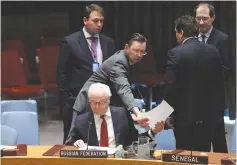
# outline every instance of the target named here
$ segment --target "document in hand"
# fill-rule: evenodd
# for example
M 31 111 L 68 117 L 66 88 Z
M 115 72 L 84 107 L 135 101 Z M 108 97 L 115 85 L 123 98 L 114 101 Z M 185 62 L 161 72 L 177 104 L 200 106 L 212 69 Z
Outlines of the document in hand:
M 89 146 L 88 145 L 88 150 L 100 150 L 107 151 L 109 155 L 112 154 L 114 154 L 116 150 L 116 148 L 103 147 L 95 146 Z M 84 148 L 78 148 L 81 150 L 86 150 L 87 148 L 87 147 L 82 147 Z
M 154 128 L 155 124 L 159 121 L 159 122 L 161 121 L 165 121 L 168 116 L 169 118 L 169 116 L 174 110 L 164 99 L 158 106 L 147 112 L 143 113 L 142 112 L 142 116 L 147 118 L 149 119 L 149 123 L 148 121 L 150 127 L 153 128 Z

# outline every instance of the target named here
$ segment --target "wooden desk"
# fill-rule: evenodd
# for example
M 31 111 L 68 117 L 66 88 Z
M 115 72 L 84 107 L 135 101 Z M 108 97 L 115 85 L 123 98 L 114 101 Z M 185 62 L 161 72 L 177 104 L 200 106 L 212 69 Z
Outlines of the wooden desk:
M 112 158 L 104 159 L 90 159 L 70 158 L 62 158 L 55 156 L 43 156 L 41 155 L 48 150 L 53 146 L 27 146 L 27 156 L 8 156 L 4 157 L 1 159 L 2 165 L 129 165 L 173 165 L 178 163 L 161 162 L 163 161 L 157 160 L 142 160 L 122 159 L 116 159 Z M 161 151 L 156 151 L 158 155 Z
M 2 165 L 129 165 L 174 165 L 174 163 L 163 162 L 158 160 L 145 160 L 117 159 L 112 158 L 104 159 L 90 159 L 70 158 L 63 158 L 52 156 L 43 156 L 41 155 L 52 147 L 53 146 L 27 146 L 27 156 L 10 156 L 4 157 L 1 159 Z

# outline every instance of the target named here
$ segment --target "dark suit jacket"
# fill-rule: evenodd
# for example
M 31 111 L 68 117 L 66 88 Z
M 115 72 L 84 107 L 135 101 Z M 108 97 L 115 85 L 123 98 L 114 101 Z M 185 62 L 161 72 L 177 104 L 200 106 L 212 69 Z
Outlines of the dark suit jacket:
M 130 85 L 131 77 L 131 67 L 129 63 L 128 57 L 125 54 L 125 50 L 121 50 L 117 52 L 102 64 L 97 71 L 93 73 L 93 74 L 87 81 L 84 85 L 77 97 L 73 108 L 77 111 L 80 112 L 87 111 L 89 108 L 89 104 L 88 106 L 89 101 L 87 95 L 88 97 L 88 90 L 91 84 L 96 83 L 101 83 L 106 84 L 110 87 L 112 94 L 111 100 L 110 104 L 114 106 L 124 106 L 129 110 L 136 106 L 135 100 L 132 93 Z
M 168 60 L 166 68 L 165 79 L 165 99 L 174 109 L 174 126 L 176 130 L 191 126 L 198 121 L 202 121 L 206 126 L 211 128 L 219 119 L 224 108 L 224 86 L 221 73 L 221 61 L 220 56 L 218 50 L 214 46 L 207 44 L 202 43 L 195 38 L 192 38 L 187 40 L 184 44 L 178 46 L 172 49 L 168 52 Z
M 213 27 L 213 28 L 209 37 L 207 41 L 207 43 L 213 45 L 218 49 L 221 56 L 222 61 L 223 71 L 225 77 L 227 80 L 230 76 L 234 68 L 233 67 L 231 63 L 231 57 L 232 57 L 230 53 L 229 52 L 229 48 L 231 45 L 231 43 L 229 39 L 228 40 L 228 35 L 221 31 Z
M 115 107 L 111 106 L 110 108 L 112 120 L 114 128 L 115 137 L 116 145 L 117 147 L 120 143 L 121 144 L 125 147 L 129 145 L 134 141 L 138 141 L 138 136 L 148 136 L 149 138 L 148 132 L 138 135 L 138 132 L 134 126 L 133 121 L 129 112 L 125 109 L 121 107 Z M 87 143 L 88 136 L 89 122 L 90 120 L 92 123 L 90 129 L 90 137 L 88 141 L 88 144 L 94 146 L 99 146 L 98 138 L 97 137 L 96 130 L 93 113 L 90 111 L 77 116 L 73 130 L 72 130 L 66 143 L 66 145 L 73 145 L 74 142 L 80 139 Z
M 87 43 L 86 39 L 82 30 L 65 37 L 61 47 L 60 53 L 58 61 L 57 72 L 57 83 L 59 90 L 60 101 L 69 101 L 71 100 L 74 104 L 75 98 L 84 84 L 93 73 L 92 70 L 92 65 L 93 59 Z M 110 38 L 106 37 L 105 35 L 99 34 L 100 41 L 103 58 L 103 62 L 115 52 L 115 48 L 114 41 Z M 74 97 L 74 99 L 70 98 Z

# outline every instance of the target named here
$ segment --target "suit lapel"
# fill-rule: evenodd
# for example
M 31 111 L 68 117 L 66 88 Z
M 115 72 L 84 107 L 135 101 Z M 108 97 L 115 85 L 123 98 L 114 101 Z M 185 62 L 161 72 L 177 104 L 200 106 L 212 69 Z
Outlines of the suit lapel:
M 78 41 L 81 46 L 81 47 L 85 53 L 85 57 L 87 57 L 90 61 L 94 61 L 91 54 L 89 47 L 89 46 L 82 30 L 81 30 L 79 34 L 79 36 Z
M 103 59 L 104 62 L 108 57 L 108 53 L 106 47 L 106 43 L 104 37 L 101 35 L 99 35 L 101 48 Z
M 213 26 L 213 28 L 209 37 L 210 38 L 208 38 L 206 43 L 209 44 L 213 43 L 213 41 L 215 36 L 214 32 L 215 34 L 215 28 Z
M 89 113 L 88 120 L 89 122 L 89 120 L 92 121 L 91 127 L 90 130 L 90 136 L 89 143 L 87 144 L 94 146 L 99 146 L 98 137 L 97 136 L 95 124 L 93 113 L 90 111 Z
M 120 138 L 119 140 L 120 132 L 120 124 L 121 126 L 120 121 L 121 123 L 120 118 L 118 111 L 115 110 L 111 107 L 110 106 L 111 115 L 113 123 L 114 130 L 115 136 L 116 146 L 120 144 L 119 143 Z

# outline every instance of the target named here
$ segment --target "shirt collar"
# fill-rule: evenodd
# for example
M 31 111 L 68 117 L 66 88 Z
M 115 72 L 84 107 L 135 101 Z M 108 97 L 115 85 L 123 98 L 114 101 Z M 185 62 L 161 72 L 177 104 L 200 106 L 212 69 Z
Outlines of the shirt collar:
M 89 38 L 92 37 L 91 34 L 89 34 L 86 30 L 84 26 L 83 29 L 82 28 L 85 38 Z M 96 34 L 93 36 L 99 38 L 99 36 L 100 35 Z
M 192 38 L 197 38 L 195 37 L 189 37 L 185 39 L 182 43 L 183 44 L 188 40 Z
M 212 31 L 213 27 L 213 25 L 206 34 L 205 32 L 204 35 L 208 38 L 210 35 Z M 201 37 L 203 34 L 204 33 L 199 33 L 198 37 Z

